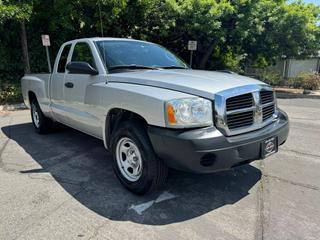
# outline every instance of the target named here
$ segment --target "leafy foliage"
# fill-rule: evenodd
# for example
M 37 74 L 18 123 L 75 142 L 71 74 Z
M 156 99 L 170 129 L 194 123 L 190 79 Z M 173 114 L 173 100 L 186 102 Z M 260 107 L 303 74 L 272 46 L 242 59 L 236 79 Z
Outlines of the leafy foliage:
M 258 77 L 260 80 L 264 82 L 273 86 L 280 86 L 281 84 L 281 77 L 278 72 L 271 71 L 268 69 L 262 69 Z
M 4 0 L 0 0 L 0 23 L 2 23 L 6 20 L 10 20 L 13 19 L 19 21 L 24 20 L 28 20 L 32 12 L 32 8 L 31 5 L 24 3 L 20 2 Z
M 49 34 L 52 45 L 50 49 L 52 63 L 61 44 L 66 41 L 77 38 L 101 36 L 118 37 L 130 37 L 155 42 L 163 45 L 188 61 L 190 54 L 187 50 L 187 42 L 192 39 L 198 41 L 198 48 L 194 56 L 194 67 L 204 69 L 229 69 L 240 72 L 247 65 L 258 67 L 266 67 L 284 56 L 288 58 L 301 58 L 312 55 L 316 55 L 320 47 L 320 29 L 319 24 L 320 8 L 312 4 L 305 4 L 299 0 L 289 3 L 284 0 L 119 0 L 78 0 L 74 1 L 62 0 L 0 0 L 0 81 L 17 83 L 23 72 L 19 21 L 25 21 L 27 30 L 29 53 L 32 72 L 42 72 L 47 70 L 45 51 L 41 44 L 41 34 Z
M 319 74 L 301 73 L 296 77 L 291 79 L 289 79 L 289 83 L 292 87 L 297 88 L 302 88 L 306 90 L 319 90 L 320 88 L 320 76 Z
M 16 103 L 21 102 L 23 101 L 21 93 L 21 86 L 16 84 L 10 84 L 6 83 L 8 84 L 1 84 L 0 87 L 0 104 L 11 103 Z

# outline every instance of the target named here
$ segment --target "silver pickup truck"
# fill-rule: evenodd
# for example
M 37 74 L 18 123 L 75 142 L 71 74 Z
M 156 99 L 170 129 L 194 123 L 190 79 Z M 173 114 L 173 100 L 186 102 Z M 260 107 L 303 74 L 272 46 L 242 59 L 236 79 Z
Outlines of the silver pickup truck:
M 26 105 L 31 108 L 32 121 L 36 131 L 41 134 L 49 132 L 56 121 L 103 140 L 106 149 L 110 150 L 113 156 L 113 168 L 121 183 L 132 192 L 142 194 L 152 191 L 165 182 L 168 167 L 199 173 L 206 173 L 233 168 L 270 155 L 278 151 L 278 146 L 286 141 L 289 130 L 288 116 L 278 108 L 274 92 L 270 86 L 262 82 L 227 71 L 204 71 L 191 69 L 179 58 L 161 46 L 147 42 L 129 39 L 103 38 L 87 38 L 67 42 L 62 45 L 57 55 L 52 74 L 29 74 L 24 76 L 21 81 L 24 100 Z

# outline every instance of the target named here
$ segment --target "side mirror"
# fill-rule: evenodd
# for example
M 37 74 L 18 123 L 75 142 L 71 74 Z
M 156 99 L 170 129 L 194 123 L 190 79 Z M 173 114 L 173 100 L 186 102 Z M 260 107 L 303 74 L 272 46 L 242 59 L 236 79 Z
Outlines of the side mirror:
M 87 62 L 81 61 L 71 61 L 66 65 L 66 69 L 71 73 L 78 74 L 82 74 L 97 75 L 98 73 L 98 71 L 94 68 Z

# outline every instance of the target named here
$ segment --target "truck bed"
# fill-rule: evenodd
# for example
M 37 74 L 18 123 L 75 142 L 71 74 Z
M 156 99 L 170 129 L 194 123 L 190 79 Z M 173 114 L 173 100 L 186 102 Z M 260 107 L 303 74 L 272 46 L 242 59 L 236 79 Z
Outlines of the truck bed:
M 21 79 L 22 93 L 26 106 L 30 107 L 29 100 L 29 91 L 31 91 L 35 93 L 42 108 L 43 106 L 43 111 L 48 111 L 49 104 L 50 102 L 50 98 L 49 87 L 51 75 L 50 73 L 38 73 L 36 74 L 27 74 Z

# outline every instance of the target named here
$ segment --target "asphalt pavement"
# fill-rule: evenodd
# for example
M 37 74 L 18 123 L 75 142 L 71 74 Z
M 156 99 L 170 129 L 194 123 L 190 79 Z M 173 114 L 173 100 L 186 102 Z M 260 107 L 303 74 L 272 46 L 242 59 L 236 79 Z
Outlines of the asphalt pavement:
M 28 110 L 18 111 L 0 112 L 0 239 L 153 239 L 214 239 L 219 240 L 246 239 L 316 239 L 320 239 L 320 99 L 280 99 L 277 104 L 288 113 L 290 120 L 290 134 L 286 143 L 280 148 L 278 153 L 262 161 L 258 161 L 229 171 L 205 175 L 190 174 L 171 170 L 167 184 L 164 188 L 150 195 L 144 196 L 133 195 L 122 187 L 114 175 L 111 165 L 110 154 L 105 150 L 101 141 L 69 128 L 61 128 L 55 132 L 47 135 L 38 135 L 34 132 Z

